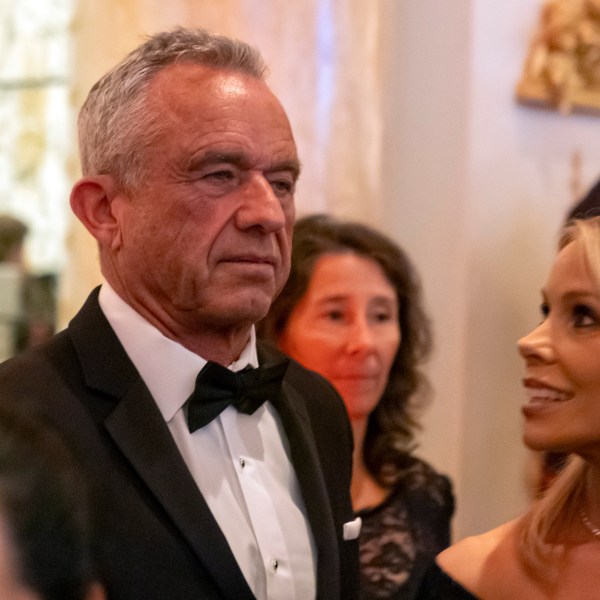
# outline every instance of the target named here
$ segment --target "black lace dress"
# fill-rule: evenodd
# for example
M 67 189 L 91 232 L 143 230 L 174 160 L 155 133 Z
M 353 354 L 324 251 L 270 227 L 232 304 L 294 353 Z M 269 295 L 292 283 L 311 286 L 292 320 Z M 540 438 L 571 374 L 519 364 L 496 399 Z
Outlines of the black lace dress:
M 434 562 L 426 573 L 422 586 L 417 596 L 417 600 L 477 600 L 477 597 L 472 594 L 463 587 L 446 573 Z
M 426 463 L 416 458 L 410 458 L 408 466 L 388 497 L 380 506 L 358 512 L 363 522 L 360 536 L 361 600 L 406 600 L 415 598 L 425 573 L 436 555 L 448 546 L 450 541 L 450 521 L 454 511 L 454 499 L 449 479 L 437 473 Z

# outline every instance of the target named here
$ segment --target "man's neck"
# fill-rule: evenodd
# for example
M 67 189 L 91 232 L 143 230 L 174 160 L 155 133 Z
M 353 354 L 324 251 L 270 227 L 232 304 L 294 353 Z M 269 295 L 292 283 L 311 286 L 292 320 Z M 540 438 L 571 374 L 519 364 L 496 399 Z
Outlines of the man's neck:
M 203 331 L 200 335 L 194 334 L 189 336 L 185 334 L 172 338 L 189 350 L 209 361 L 215 362 L 223 366 L 227 367 L 239 358 L 242 352 L 250 340 L 251 329 L 247 327 L 242 330 L 226 335 L 219 332 L 215 333 L 208 331 Z M 163 331 L 164 336 L 170 337 L 169 334 Z
M 181 322 L 159 306 L 149 306 L 123 294 L 105 280 L 104 285 L 111 289 L 113 294 L 127 305 L 164 336 L 181 345 L 191 352 L 207 360 L 213 361 L 226 367 L 238 359 L 252 338 L 252 324 L 248 323 L 216 327 L 211 323 L 206 323 L 199 319 L 194 322 L 188 317 L 186 323 Z

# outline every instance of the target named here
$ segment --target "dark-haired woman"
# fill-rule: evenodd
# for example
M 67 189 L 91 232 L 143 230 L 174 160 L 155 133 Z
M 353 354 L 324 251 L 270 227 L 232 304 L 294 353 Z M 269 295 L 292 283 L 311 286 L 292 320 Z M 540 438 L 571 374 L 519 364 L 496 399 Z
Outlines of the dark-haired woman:
M 401 249 L 388 238 L 371 228 L 354 222 L 342 222 L 328 216 L 317 215 L 299 220 L 294 229 L 291 273 L 289 280 L 259 328 L 259 335 L 272 341 L 304 366 L 316 371 L 330 381 L 343 398 L 353 427 L 355 446 L 351 495 L 355 510 L 362 519 L 360 539 L 361 596 L 364 600 L 413 598 L 424 571 L 435 555 L 449 545 L 449 532 L 454 503 L 449 480 L 412 454 L 414 433 L 417 426 L 414 413 L 419 403 L 416 399 L 427 385 L 419 369 L 430 349 L 429 322 L 422 308 L 418 280 L 412 265 Z

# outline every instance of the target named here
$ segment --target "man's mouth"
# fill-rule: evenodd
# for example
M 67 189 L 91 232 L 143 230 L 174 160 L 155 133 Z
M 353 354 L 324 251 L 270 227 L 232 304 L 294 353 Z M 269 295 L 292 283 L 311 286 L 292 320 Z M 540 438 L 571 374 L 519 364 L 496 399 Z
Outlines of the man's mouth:
M 249 264 L 262 264 L 266 265 L 275 266 L 275 260 L 272 256 L 249 255 L 243 255 L 239 256 L 226 257 L 219 262 Z

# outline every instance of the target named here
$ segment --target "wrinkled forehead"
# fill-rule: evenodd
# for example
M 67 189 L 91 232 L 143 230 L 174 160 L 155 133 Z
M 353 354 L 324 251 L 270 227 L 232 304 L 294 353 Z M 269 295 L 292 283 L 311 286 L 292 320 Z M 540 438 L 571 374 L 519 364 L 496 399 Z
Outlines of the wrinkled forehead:
M 156 73 L 148 85 L 146 94 L 148 104 L 155 108 L 166 108 L 174 106 L 183 110 L 187 109 L 194 112 L 211 107 L 226 109 L 230 106 L 259 104 L 287 122 L 287 116 L 280 102 L 263 80 L 243 72 L 227 69 L 217 68 L 189 62 L 170 64 Z
M 184 63 L 169 66 L 156 76 L 146 93 L 150 120 L 156 122 L 156 127 L 171 138 L 175 137 L 189 148 L 214 146 L 219 144 L 232 145 L 232 151 L 238 142 L 243 146 L 252 146 L 260 154 L 264 153 L 276 161 L 297 161 L 297 150 L 289 121 L 282 105 L 263 81 L 245 73 Z

